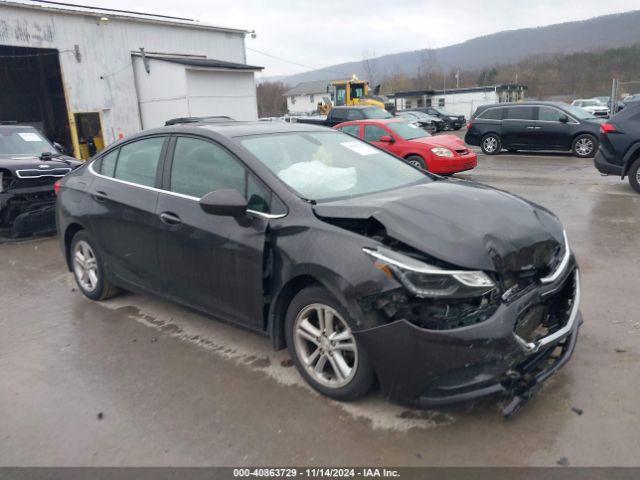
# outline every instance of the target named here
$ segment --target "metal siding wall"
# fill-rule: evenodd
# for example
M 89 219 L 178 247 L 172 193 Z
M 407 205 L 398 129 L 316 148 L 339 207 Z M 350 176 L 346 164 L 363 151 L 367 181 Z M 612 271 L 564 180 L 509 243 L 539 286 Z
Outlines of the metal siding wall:
M 148 52 L 178 53 L 203 55 L 212 58 L 240 63 L 244 62 L 244 35 L 240 34 L 111 18 L 106 25 L 98 25 L 97 17 L 58 12 L 49 12 L 0 4 L 0 45 L 52 48 L 60 50 L 60 61 L 70 108 L 72 112 L 98 111 L 102 113 L 105 139 L 108 144 L 116 139 L 119 131 L 125 135 L 139 130 L 141 125 L 132 65 L 131 52 L 143 47 Z M 82 58 L 78 64 L 72 51 L 75 44 L 79 45 Z

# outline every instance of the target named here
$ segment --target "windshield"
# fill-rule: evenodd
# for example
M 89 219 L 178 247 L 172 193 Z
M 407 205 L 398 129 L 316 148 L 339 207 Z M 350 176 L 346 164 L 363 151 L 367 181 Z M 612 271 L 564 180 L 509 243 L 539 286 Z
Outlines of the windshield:
M 421 128 L 417 125 L 403 122 L 391 122 L 387 123 L 387 127 L 391 129 L 395 133 L 401 137 L 405 140 L 409 140 L 431 136 L 428 132 Z
M 431 117 L 425 113 L 423 112 L 416 111 L 413 111 L 409 112 L 405 112 L 418 118 L 426 119 L 430 119 Z
M 456 116 L 441 108 L 433 108 L 442 115 L 449 116 Z
M 325 200 L 335 198 L 359 196 L 419 183 L 425 183 L 431 181 L 429 176 L 398 159 L 354 137 L 338 132 L 292 132 L 265 135 L 242 137 L 239 142 L 252 153 L 286 184 L 304 198 L 311 200 Z
M 365 118 L 370 119 L 383 119 L 392 118 L 392 115 L 387 111 L 380 108 L 368 108 L 364 110 L 364 114 Z
M 596 118 L 589 112 L 580 107 L 572 106 L 563 106 L 563 110 L 564 109 L 579 119 L 591 119 Z
M 32 155 L 39 156 L 44 152 L 50 152 L 55 153 L 56 151 L 54 147 L 34 129 L 30 128 L 0 127 L 0 155 Z
M 599 102 L 595 101 L 583 101 L 582 104 L 583 108 L 585 106 L 601 106 L 601 104 Z

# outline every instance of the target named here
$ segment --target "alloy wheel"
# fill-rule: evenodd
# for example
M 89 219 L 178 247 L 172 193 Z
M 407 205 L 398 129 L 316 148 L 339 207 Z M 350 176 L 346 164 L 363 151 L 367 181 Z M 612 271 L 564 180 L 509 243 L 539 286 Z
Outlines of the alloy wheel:
M 74 273 L 78 282 L 83 289 L 88 292 L 92 292 L 96 289 L 98 282 L 98 269 L 97 260 L 94 251 L 86 241 L 82 240 L 77 242 L 74 248 L 72 259 Z
M 409 160 L 408 163 L 416 167 L 421 168 L 422 168 L 422 165 L 416 160 Z
M 295 319 L 294 328 L 294 343 L 295 351 L 301 363 L 311 377 L 320 384 L 330 388 L 340 388 L 346 386 L 353 378 L 358 368 L 358 354 L 355 339 L 348 325 L 335 309 L 323 304 L 315 303 L 303 308 Z
M 483 147 L 485 151 L 489 153 L 493 153 L 497 149 L 498 143 L 497 139 L 495 137 L 491 136 L 484 139 L 483 143 Z
M 587 138 L 580 138 L 576 143 L 575 149 L 577 154 L 581 156 L 587 156 L 591 154 L 594 148 L 594 143 L 591 139 Z

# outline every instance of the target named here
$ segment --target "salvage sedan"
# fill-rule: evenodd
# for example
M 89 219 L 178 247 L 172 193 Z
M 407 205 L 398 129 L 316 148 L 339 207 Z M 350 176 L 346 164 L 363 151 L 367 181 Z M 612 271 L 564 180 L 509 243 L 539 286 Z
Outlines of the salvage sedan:
M 152 292 L 214 316 L 269 335 L 276 348 L 287 348 L 299 372 L 314 389 L 335 399 L 352 400 L 368 393 L 377 379 L 385 398 L 423 408 L 501 392 L 513 398 L 508 414 L 538 390 L 542 382 L 567 362 L 574 349 L 580 322 L 578 270 L 562 225 L 552 213 L 520 198 L 486 186 L 434 176 L 350 135 L 311 125 L 255 122 L 231 122 L 171 126 L 148 131 L 118 142 L 60 181 L 57 214 L 62 252 L 83 294 L 94 300 L 105 300 L 123 289 Z

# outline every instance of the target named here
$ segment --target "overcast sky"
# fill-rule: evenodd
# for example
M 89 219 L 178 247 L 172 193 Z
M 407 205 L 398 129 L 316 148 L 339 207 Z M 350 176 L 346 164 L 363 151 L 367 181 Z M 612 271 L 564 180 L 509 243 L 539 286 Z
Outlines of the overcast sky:
M 377 56 L 403 51 L 442 47 L 503 30 L 532 27 L 583 19 L 640 8 L 640 0 L 393 0 L 178 0 L 76 0 L 76 3 L 172 15 L 193 18 L 203 22 L 238 28 L 255 29 L 258 38 L 246 40 L 248 63 L 267 67 L 261 75 L 272 76 L 292 74 L 343 62 L 360 60 L 374 52 Z M 289 63 L 251 50 L 251 48 L 295 63 Z

